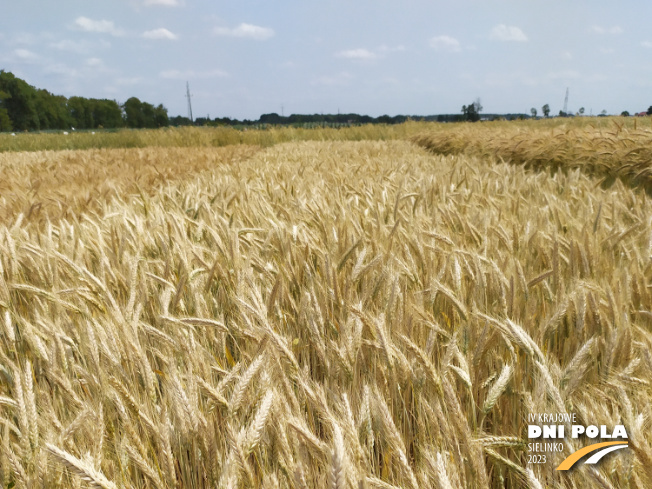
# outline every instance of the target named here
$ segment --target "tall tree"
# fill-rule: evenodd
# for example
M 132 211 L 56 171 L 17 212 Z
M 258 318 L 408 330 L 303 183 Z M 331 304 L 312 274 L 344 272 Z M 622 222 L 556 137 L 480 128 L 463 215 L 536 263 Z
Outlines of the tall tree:
M 154 128 L 168 126 L 169 120 L 166 108 L 161 104 L 156 107 L 146 102 L 141 102 L 137 97 L 132 97 L 125 102 L 122 106 L 127 127 L 134 128 Z
M 122 110 L 116 101 L 105 99 L 91 99 L 92 103 L 93 120 L 95 124 L 94 128 L 116 128 L 124 126 L 124 121 L 122 117 Z
M 90 129 L 95 127 L 92 108 L 89 100 L 85 98 L 76 96 L 70 98 L 68 101 L 68 109 L 69 109 L 72 121 L 72 126 L 79 129 Z
M 531 114 L 533 118 L 536 118 L 537 116 L 537 109 L 533 107 L 533 108 L 530 109 Z
M 6 108 L 4 102 L 6 99 L 10 98 L 10 94 L 1 90 L 0 91 L 0 131 L 9 131 L 13 129 L 12 121 L 10 119 Z
M 142 109 L 142 102 L 136 97 L 131 97 L 124 103 L 122 107 L 124 112 L 124 116 L 127 127 L 132 128 L 140 128 L 145 127 L 145 120 Z
M 480 102 L 479 98 L 469 105 L 464 105 L 462 108 L 462 112 L 466 121 L 475 122 L 481 119 L 479 114 L 483 108 Z
M 15 130 L 36 130 L 40 128 L 40 123 L 35 103 L 36 95 L 36 90 L 21 79 L 16 77 L 11 73 L 0 69 L 0 91 L 4 92 L 10 95 L 4 99 L 3 104 Z
M 545 104 L 542 108 L 542 111 L 544 115 L 545 118 L 549 117 L 550 112 L 550 108 L 549 104 Z
M 154 120 L 156 127 L 167 127 L 169 124 L 169 120 L 167 110 L 161 103 L 154 110 Z
M 36 90 L 35 104 L 39 119 L 39 123 L 40 129 L 62 129 L 70 127 L 71 120 L 67 105 L 67 99 L 63 96 L 56 96 L 43 89 Z
M 151 128 L 155 128 L 157 127 L 156 123 L 155 110 L 154 106 L 151 104 L 146 102 L 142 102 L 141 109 L 143 125 L 139 127 Z

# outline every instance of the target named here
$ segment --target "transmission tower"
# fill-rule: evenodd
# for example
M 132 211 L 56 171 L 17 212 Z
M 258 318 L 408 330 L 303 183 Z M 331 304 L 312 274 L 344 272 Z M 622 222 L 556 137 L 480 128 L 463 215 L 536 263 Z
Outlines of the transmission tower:
M 569 88 L 567 87 L 564 104 L 563 111 L 564 115 L 567 115 L 568 109 L 568 102 L 569 92 Z
M 192 111 L 191 99 L 192 95 L 191 95 L 189 87 L 189 83 L 187 81 L 187 92 L 186 96 L 188 104 L 188 118 L 190 119 L 191 123 L 194 123 Z

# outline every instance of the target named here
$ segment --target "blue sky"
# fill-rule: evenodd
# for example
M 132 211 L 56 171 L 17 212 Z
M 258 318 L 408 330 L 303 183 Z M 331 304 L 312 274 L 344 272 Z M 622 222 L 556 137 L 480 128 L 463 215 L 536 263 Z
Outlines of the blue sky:
M 119 103 L 134 95 L 153 104 L 164 103 L 171 115 L 186 114 L 185 83 L 190 82 L 194 115 L 256 119 L 261 113 L 322 113 L 353 112 L 372 115 L 455 113 L 479 96 L 486 112 L 524 112 L 550 104 L 553 114 L 562 109 L 567 86 L 570 90 L 569 109 L 612 113 L 644 111 L 652 104 L 652 2 L 647 1 L 465 0 L 454 2 L 414 0 L 249 1 L 165 0 L 59 1 L 22 0 L 3 4 L 0 20 L 0 67 L 56 94 L 116 99 Z

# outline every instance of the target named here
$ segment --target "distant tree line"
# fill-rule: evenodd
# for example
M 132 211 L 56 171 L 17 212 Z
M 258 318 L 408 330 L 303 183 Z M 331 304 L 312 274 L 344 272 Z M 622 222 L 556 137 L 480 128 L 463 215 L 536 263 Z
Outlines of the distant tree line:
M 401 124 L 409 119 L 416 120 L 420 120 L 424 117 L 400 115 L 395 116 L 383 115 L 378 117 L 374 117 L 352 113 L 344 114 L 294 114 L 287 116 L 283 116 L 276 113 L 262 114 L 259 119 L 255 120 L 244 119 L 244 120 L 233 119 L 228 117 L 211 119 L 202 117 L 197 118 L 193 121 L 186 117 L 180 116 L 170 117 L 170 125 L 179 126 L 187 125 L 210 126 L 244 126 L 277 125 L 302 126 L 312 124 L 318 124 L 331 126 L 348 125 L 375 124 Z
M 43 89 L 38 89 L 10 73 L 0 69 L 0 131 L 14 130 L 19 131 L 67 129 L 73 128 L 80 129 L 117 128 L 125 127 L 134 128 L 156 128 L 170 125 L 167 110 L 163 105 L 154 106 L 135 97 L 130 98 L 120 106 L 115 100 L 86 98 L 74 96 L 69 98 L 59 95 L 54 95 Z
M 294 114 L 287 116 L 271 113 L 261 115 L 258 120 L 200 117 L 192 121 L 184 116 L 169 117 L 167 109 L 162 105 L 154 106 L 133 96 L 121 105 L 114 100 L 86 98 L 74 96 L 69 98 L 36 88 L 9 72 L 0 69 L 0 131 L 59 130 L 74 129 L 151 128 L 174 126 L 212 126 L 263 127 L 271 125 L 283 125 L 301 127 L 312 127 L 319 126 L 336 127 L 367 124 L 399 124 L 408 120 L 423 121 L 452 122 L 487 120 L 509 120 L 537 118 L 538 111 L 534 108 L 530 109 L 530 114 L 479 114 L 483 109 L 479 98 L 468 105 L 463 105 L 461 113 L 422 116 L 404 115 L 371 117 L 354 113 L 339 114 Z M 542 108 L 543 117 L 550 117 L 550 105 L 546 103 Z M 652 105 L 646 113 L 652 116 Z M 560 111 L 560 116 L 571 116 Z M 579 114 L 584 114 L 584 108 L 580 108 Z M 599 115 L 606 115 L 605 110 Z

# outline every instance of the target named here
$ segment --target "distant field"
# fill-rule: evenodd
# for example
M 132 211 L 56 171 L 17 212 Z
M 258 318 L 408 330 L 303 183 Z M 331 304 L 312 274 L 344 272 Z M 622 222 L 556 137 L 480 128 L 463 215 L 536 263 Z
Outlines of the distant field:
M 433 125 L 428 123 L 409 122 L 404 124 L 394 125 L 366 125 L 343 128 L 313 128 L 309 129 L 271 126 L 267 129 L 246 129 L 240 130 L 229 127 L 187 127 L 150 130 L 85 131 L 62 133 L 19 133 L 13 136 L 9 133 L 0 133 L 0 152 L 95 149 L 117 148 L 174 147 L 219 147 L 238 144 L 254 145 L 264 147 L 283 142 L 310 140 L 383 140 L 403 139 Z
M 208 170 L 217 171 L 221 166 L 240 162 L 252 156 L 260 147 L 246 145 L 232 145 L 218 148 L 204 147 L 191 149 L 150 147 L 138 149 L 99 149 L 0 153 L 0 223 L 9 224 L 21 215 L 25 222 L 33 221 L 42 222 L 47 219 L 57 221 L 62 218 L 78 218 L 82 213 L 103 216 L 103 208 L 113 199 L 123 199 L 132 194 L 152 195 L 172 182 L 196 177 L 198 173 Z
M 532 122 L 528 124 L 516 123 L 498 127 L 490 124 L 458 126 L 455 130 L 436 130 L 430 129 L 410 138 L 416 143 L 438 154 L 466 154 L 519 164 L 535 170 L 568 170 L 579 169 L 584 173 L 600 178 L 608 184 L 618 177 L 625 182 L 652 192 L 652 118 L 633 119 L 613 118 L 606 124 L 599 125 L 572 123 L 556 124 Z
M 649 120 L 588 118 L 581 120 L 379 126 L 309 132 L 288 129 L 241 133 L 196 129 L 137 133 L 136 149 L 105 149 L 127 135 L 105 135 L 104 149 L 43 151 L 69 145 L 93 149 L 91 135 L 31 135 L 0 137 L 0 289 L 0 487 L 207 488 L 632 488 L 652 487 L 652 208 L 644 180 L 624 172 L 629 161 L 642 173 L 651 146 Z M 565 457 L 593 441 L 566 439 L 561 453 L 549 453 L 544 463 L 533 463 L 527 437 L 528 414 L 573 412 L 583 424 L 627 426 L 629 446 L 594 465 L 582 464 L 568 473 L 554 470 Z
M 334 141 L 385 140 L 405 139 L 425 131 L 456 132 L 463 127 L 493 131 L 497 129 L 509 131 L 516 127 L 526 130 L 541 129 L 553 129 L 564 130 L 581 128 L 613 130 L 617 127 L 628 130 L 652 129 L 652 118 L 592 117 L 578 117 L 566 119 L 542 119 L 538 120 L 483 122 L 475 124 L 463 123 L 451 123 L 447 124 L 409 121 L 403 124 L 392 125 L 374 124 L 337 128 L 313 128 L 309 129 L 278 126 L 271 126 L 267 129 L 237 129 L 230 127 L 188 127 L 147 130 L 70 131 L 65 136 L 63 132 L 33 133 L 18 133 L 14 136 L 9 133 L 0 133 L 0 152 L 95 149 L 119 148 L 170 147 L 218 147 L 237 144 L 244 144 L 264 147 L 283 142 L 308 141 Z

